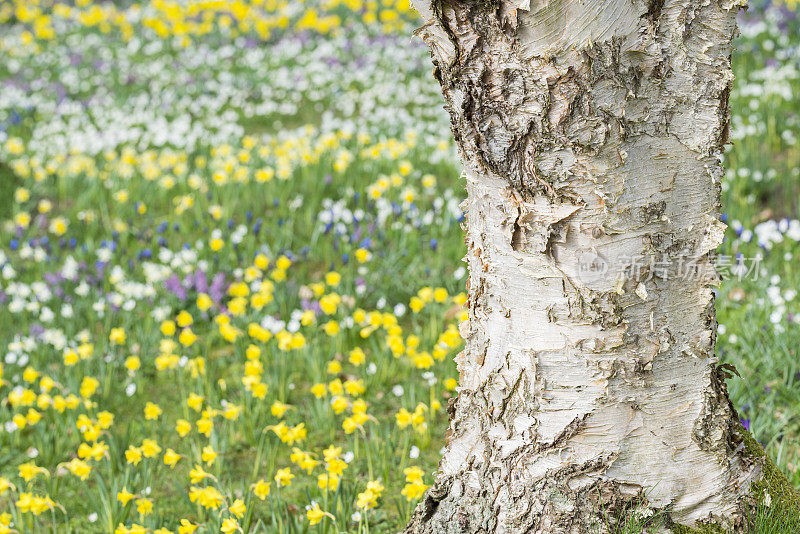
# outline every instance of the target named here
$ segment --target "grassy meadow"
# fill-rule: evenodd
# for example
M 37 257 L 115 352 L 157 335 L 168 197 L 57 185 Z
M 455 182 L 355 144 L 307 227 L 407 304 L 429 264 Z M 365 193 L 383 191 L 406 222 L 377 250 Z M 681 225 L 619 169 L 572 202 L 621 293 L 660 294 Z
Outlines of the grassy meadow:
M 446 402 L 456 394 L 455 354 L 463 347 L 457 325 L 466 317 L 459 163 L 426 48 L 410 36 L 419 22 L 407 0 L 161 0 L 121 1 L 0 0 L 0 533 L 397 533 L 433 478 L 447 425 Z M 796 486 L 800 486 L 800 50 L 799 9 L 791 2 L 756 2 L 742 16 L 736 54 L 731 145 L 723 188 L 725 281 L 718 291 L 719 357 L 740 372 L 727 383 L 743 421 Z

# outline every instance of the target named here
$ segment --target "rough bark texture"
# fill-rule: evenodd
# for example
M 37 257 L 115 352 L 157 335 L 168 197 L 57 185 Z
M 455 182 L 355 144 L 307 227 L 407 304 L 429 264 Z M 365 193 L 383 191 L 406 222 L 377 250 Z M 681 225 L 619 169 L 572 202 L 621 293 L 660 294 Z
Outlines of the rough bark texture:
M 716 326 L 712 288 L 719 281 L 711 258 L 725 231 L 719 219 L 720 154 L 727 137 L 729 117 L 730 54 L 740 0 L 531 0 L 520 5 L 491 0 L 437 0 L 416 6 L 427 22 L 418 32 L 429 45 L 465 167 L 470 319 L 462 328 L 467 347 L 458 357 L 460 388 L 436 482 L 418 506 L 406 533 L 603 533 L 606 516 L 634 502 L 667 514 L 669 524 L 743 530 L 742 512 L 752 503 L 752 486 L 763 478 L 764 459 L 748 452 L 714 352 Z

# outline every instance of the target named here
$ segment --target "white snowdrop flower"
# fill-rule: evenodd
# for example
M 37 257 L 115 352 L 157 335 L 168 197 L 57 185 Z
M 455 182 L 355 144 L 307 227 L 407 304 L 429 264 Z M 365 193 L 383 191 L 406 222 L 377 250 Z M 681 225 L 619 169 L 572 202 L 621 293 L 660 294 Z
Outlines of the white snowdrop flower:
M 79 267 L 78 263 L 72 256 L 68 256 L 65 260 L 61 271 L 61 275 L 65 278 L 71 280 L 77 279 Z
M 115 265 L 111 270 L 109 277 L 109 282 L 112 284 L 116 284 L 124 280 L 125 276 L 124 271 L 120 265 Z
M 789 262 L 793 261 L 793 257 L 792 253 L 788 252 L 787 251 L 784 255 L 784 261 Z
M 67 341 L 66 337 L 62 331 L 47 331 L 47 337 L 48 341 L 56 350 L 61 351 L 66 347 Z
M 397 397 L 401 397 L 404 393 L 404 389 L 403 386 L 398 384 L 399 385 L 395 385 L 392 389 L 392 393 Z
M 462 266 L 461 266 L 455 270 L 453 274 L 454 278 L 458 280 L 462 279 L 466 273 L 466 269 Z
M 781 278 L 778 274 L 774 275 L 770 278 L 770 282 L 772 285 L 776 285 L 780 283 L 781 279 Z
M 415 445 L 413 446 L 412 446 L 409 452 L 409 458 L 411 459 L 415 459 L 419 457 L 420 453 L 420 449 Z
M 342 458 L 345 462 L 349 464 L 354 458 L 354 454 L 352 451 L 348 451 L 343 454 Z
M 784 314 L 782 309 L 777 309 L 770 314 L 770 321 L 774 324 L 775 324 L 779 323 L 782 319 Z
M 149 486 L 147 486 L 144 490 L 144 494 L 146 495 L 150 495 L 152 491 L 152 488 Z
M 178 363 L 181 368 L 185 367 L 188 363 L 189 360 L 187 356 L 181 356 L 179 359 Z
M 104 247 L 97 250 L 96 254 L 98 258 L 98 260 L 102 262 L 107 263 L 111 260 L 112 256 L 112 251 L 109 249 Z
M 437 379 L 434 373 L 429 371 L 425 371 L 427 372 L 422 373 L 422 378 L 426 380 L 429 386 L 432 386 L 437 383 Z
M 75 289 L 75 291 L 76 295 L 84 297 L 89 294 L 89 285 L 84 281 L 82 281 Z
M 89 514 L 87 518 L 90 523 L 94 523 L 96 522 L 98 518 L 98 514 L 95 512 L 93 512 Z
M 13 298 L 9 303 L 7 308 L 11 313 L 15 314 L 24 311 L 25 307 L 25 301 L 18 298 Z
M 374 375 L 377 371 L 377 366 L 374 362 L 370 362 L 370 363 L 367 367 L 366 371 L 368 375 Z
M 365 294 L 367 289 L 365 285 L 358 285 L 356 288 L 356 294 L 359 295 L 363 295 Z
M 719 335 L 723 335 L 726 333 L 727 329 L 725 325 L 723 324 L 718 324 L 718 331 Z
M 752 231 L 748 230 L 744 230 L 740 236 L 743 242 L 750 242 L 752 239 L 753 235 Z
M 130 311 L 134 309 L 136 306 L 136 301 L 132 299 L 128 299 L 130 300 L 125 301 L 122 306 L 122 309 L 126 311 Z
M 796 220 L 792 220 L 789 224 L 789 228 L 786 233 L 788 237 L 796 241 L 800 241 L 800 221 Z
M 62 305 L 60 313 L 63 318 L 72 318 L 73 316 L 73 309 L 71 305 L 72 304 L 66 303 Z
M 403 303 L 399 303 L 394 306 L 393 311 L 394 315 L 398 317 L 402 317 L 406 312 L 406 307 Z
M 729 336 L 728 340 L 731 344 L 735 344 L 738 343 L 738 336 L 734 334 L 733 334 Z
M 361 513 L 358 511 L 356 511 L 351 514 L 351 521 L 357 523 L 361 522 L 362 516 L 361 518 Z
M 783 304 L 783 299 L 781 296 L 780 288 L 774 285 L 767 288 L 767 295 L 773 305 L 778 305 Z
M 377 301 L 376 305 L 376 308 L 379 309 L 383 309 L 386 305 L 386 299 L 383 297 L 382 297 Z
M 151 312 L 151 316 L 155 321 L 160 322 L 164 321 L 169 315 L 171 310 L 165 306 L 153 308 Z
M 293 383 L 289 383 L 287 387 L 287 389 L 291 390 L 295 390 L 296 389 L 296 385 Z
M 301 325 L 300 321 L 296 319 L 292 319 L 286 326 L 286 330 L 291 333 L 295 333 L 296 332 L 300 329 Z
M 137 388 L 135 383 L 131 383 L 126 386 L 125 391 L 126 395 L 129 397 L 133 396 L 136 392 Z
M 4 428 L 7 433 L 12 433 L 16 431 L 18 427 L 17 426 L 13 421 L 8 421 L 4 424 Z
M 788 289 L 784 291 L 784 293 L 783 297 L 785 301 L 789 301 L 794 300 L 794 299 L 797 295 L 797 291 L 794 289 Z
M 44 306 L 41 310 L 39 315 L 39 319 L 44 322 L 50 322 L 54 319 L 55 315 L 53 311 L 48 307 Z
M 26 453 L 29 458 L 33 459 L 38 457 L 39 455 L 39 451 L 36 447 L 32 447 L 28 449 Z
M 30 288 L 33 293 L 40 302 L 48 301 L 51 298 L 52 294 L 47 286 L 44 282 L 35 282 L 31 284 Z
M 10 264 L 7 264 L 3 266 L 2 271 L 2 275 L 4 279 L 9 280 L 13 279 L 16 275 L 16 272 Z

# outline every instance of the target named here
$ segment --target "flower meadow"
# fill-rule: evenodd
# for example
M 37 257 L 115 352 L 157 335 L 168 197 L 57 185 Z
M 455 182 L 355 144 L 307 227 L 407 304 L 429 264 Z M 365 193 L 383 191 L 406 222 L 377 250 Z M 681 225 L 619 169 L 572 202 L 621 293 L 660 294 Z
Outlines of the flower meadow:
M 0 0 L 0 533 L 378 533 L 399 531 L 433 479 L 447 424 L 447 403 L 458 393 L 454 356 L 462 347 L 458 324 L 467 319 L 459 164 L 426 49 L 410 36 L 419 22 L 407 0 L 157 0 L 134 2 Z M 742 34 L 737 43 L 732 139 L 723 191 L 727 238 L 721 250 L 735 265 L 718 291 L 719 357 L 739 369 L 728 385 L 744 422 L 794 482 L 800 483 L 800 300 L 796 293 L 800 275 L 800 132 L 800 26 L 793 2 L 757 4 L 742 16 Z

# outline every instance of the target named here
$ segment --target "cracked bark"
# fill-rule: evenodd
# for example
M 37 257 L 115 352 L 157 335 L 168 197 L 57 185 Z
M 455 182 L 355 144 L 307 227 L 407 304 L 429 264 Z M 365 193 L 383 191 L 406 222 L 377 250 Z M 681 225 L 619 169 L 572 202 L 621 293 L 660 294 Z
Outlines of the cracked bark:
M 534 0 L 509 3 L 497 0 L 421 0 L 415 5 L 427 23 L 417 32 L 429 46 L 465 168 L 470 320 L 461 327 L 467 346 L 457 358 L 460 387 L 436 481 L 416 509 L 406 533 L 584 533 L 604 530 L 604 516 L 634 501 L 667 514 L 671 522 L 696 529 L 709 524 L 736 531 L 743 530 L 743 512 L 752 502 L 752 486 L 763 477 L 764 459 L 749 455 L 714 352 L 716 329 L 712 288 L 718 281 L 712 256 L 725 230 L 719 218 L 720 155 L 728 133 L 731 46 L 740 0 Z

